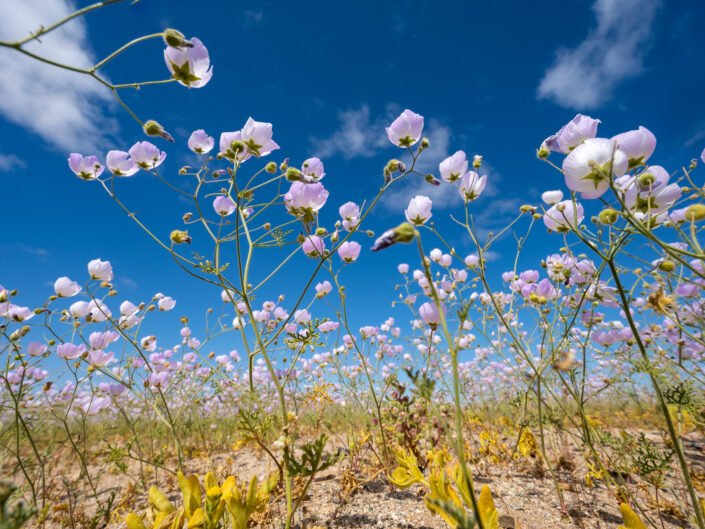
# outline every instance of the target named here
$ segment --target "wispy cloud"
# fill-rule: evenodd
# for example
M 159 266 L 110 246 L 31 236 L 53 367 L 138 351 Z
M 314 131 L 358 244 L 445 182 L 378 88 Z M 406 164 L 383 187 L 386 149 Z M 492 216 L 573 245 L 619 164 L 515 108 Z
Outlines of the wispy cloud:
M 4 253 L 23 253 L 39 259 L 44 260 L 48 258 L 50 254 L 49 251 L 44 248 L 23 243 L 18 242 L 16 243 L 0 244 L 0 251 Z
M 8 172 L 17 169 L 25 168 L 27 164 L 24 160 L 13 154 L 4 154 L 0 153 L 0 172 Z
M 547 69 L 537 91 L 538 97 L 548 99 L 564 107 L 580 110 L 594 109 L 611 99 L 615 90 L 620 83 L 641 74 L 644 69 L 644 60 L 649 47 L 656 14 L 661 4 L 661 0 L 596 0 L 592 7 L 596 17 L 596 24 L 581 43 L 573 49 L 562 48 L 558 50 L 554 64 Z
M 323 158 L 339 155 L 347 159 L 359 157 L 372 157 L 381 149 L 390 145 L 383 128 L 390 123 L 393 118 L 393 109 L 399 109 L 392 105 L 388 105 L 386 112 L 372 120 L 370 109 L 367 103 L 358 108 L 341 111 L 338 115 L 339 126 L 328 138 L 311 138 L 313 153 Z
M 264 12 L 260 10 L 255 10 L 247 9 L 243 11 L 242 21 L 242 25 L 246 28 L 260 24 L 264 19 Z
M 107 137 L 117 130 L 117 121 L 106 116 L 104 110 L 111 97 L 106 89 L 88 76 L 61 69 L 32 59 L 12 49 L 0 49 L 0 69 L 4 80 L 0 85 L 0 114 L 10 121 L 38 135 L 53 147 L 63 151 L 77 150 L 92 151 L 103 145 Z M 3 0 L 0 4 L 0 40 L 16 40 L 73 12 L 75 6 L 68 0 Z M 95 61 L 88 39 L 85 22 L 80 18 L 70 22 L 42 38 L 27 45 L 28 50 L 59 62 L 83 68 L 90 67 Z

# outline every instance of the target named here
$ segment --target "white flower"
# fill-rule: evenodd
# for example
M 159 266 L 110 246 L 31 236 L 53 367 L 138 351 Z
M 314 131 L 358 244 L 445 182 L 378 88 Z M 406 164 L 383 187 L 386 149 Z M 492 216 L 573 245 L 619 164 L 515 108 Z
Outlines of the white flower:
M 468 161 L 465 152 L 459 149 L 457 152 L 443 160 L 439 165 L 440 177 L 449 182 L 453 182 L 459 179 L 467 172 L 468 166 Z
M 91 279 L 105 281 L 111 281 L 113 278 L 113 272 L 111 264 L 109 261 L 102 261 L 99 259 L 94 259 L 89 262 L 87 267 Z
M 159 299 L 158 303 L 158 307 L 160 311 L 169 311 L 173 309 L 176 305 L 176 301 L 172 298 L 168 296 L 166 296 Z
M 409 222 L 418 225 L 424 225 L 432 216 L 432 200 L 426 196 L 418 195 L 411 199 L 407 208 L 405 211 L 405 216 Z
M 60 277 L 55 281 L 54 285 L 54 289 L 57 296 L 62 297 L 72 297 L 76 295 L 81 291 L 81 287 L 79 286 L 77 282 L 71 280 L 67 277 Z
M 460 182 L 459 189 L 460 196 L 467 202 L 476 200 L 483 192 L 486 186 L 487 177 L 486 175 L 480 176 L 474 171 L 469 171 L 464 174 Z
M 601 197 L 609 187 L 610 179 L 622 177 L 628 169 L 628 157 L 619 149 L 614 141 L 602 138 L 588 139 L 571 151 L 564 160 L 562 167 L 567 187 L 573 191 L 580 192 L 583 198 L 591 199 Z
M 549 191 L 545 191 L 541 196 L 543 202 L 548 205 L 553 205 L 559 202 L 563 199 L 563 192 L 560 190 L 553 190 Z
M 551 207 L 543 216 L 544 223 L 550 231 L 559 232 L 567 232 L 572 228 L 577 229 L 579 224 L 584 220 L 584 209 L 578 202 L 575 206 L 572 200 L 565 200 Z
M 424 125 L 424 117 L 408 109 L 402 112 L 400 116 L 396 118 L 390 126 L 386 128 L 387 135 L 391 143 L 400 147 L 410 147 L 416 143 L 421 137 Z

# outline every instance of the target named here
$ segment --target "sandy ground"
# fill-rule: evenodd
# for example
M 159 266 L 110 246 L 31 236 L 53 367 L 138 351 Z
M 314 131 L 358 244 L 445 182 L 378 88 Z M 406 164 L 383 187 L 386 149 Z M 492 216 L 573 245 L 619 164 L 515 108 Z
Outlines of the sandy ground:
M 490 485 L 500 516 L 501 529 L 553 529 L 574 528 L 597 529 L 617 528 L 622 522 L 617 499 L 602 481 L 589 488 L 584 481 L 585 469 L 579 466 L 557 469 L 559 486 L 564 495 L 567 513 L 562 514 L 554 484 L 546 472 L 538 472 L 530 460 L 519 463 L 494 465 L 476 464 L 473 468 L 477 486 Z M 311 486 L 297 520 L 297 529 L 369 528 L 390 529 L 440 529 L 448 526 L 424 506 L 422 488 L 416 487 L 401 491 L 391 488 L 381 474 L 375 477 L 372 464 L 365 475 L 354 476 L 357 486 L 352 492 L 344 490 L 339 478 L 345 461 L 323 471 Z M 89 526 L 89 514 L 95 512 L 95 496 L 87 490 L 71 490 L 70 482 L 79 476 L 76 468 L 51 476 L 51 481 L 58 491 L 43 528 L 70 527 L 69 513 L 73 513 L 76 528 Z M 107 528 L 125 527 L 121 517 L 131 510 L 141 514 L 147 512 L 146 491 L 136 481 L 136 466 L 130 465 L 126 473 L 108 470 L 97 480 L 99 497 L 104 499 L 115 493 L 113 512 Z M 246 481 L 253 475 L 261 477 L 274 470 L 271 460 L 261 451 L 247 446 L 233 453 L 193 458 L 187 463 L 186 470 L 201 475 L 212 469 L 220 478 L 231 473 Z M 661 528 L 691 527 L 671 504 L 674 497 L 682 498 L 681 505 L 687 505 L 686 495 L 681 488 L 668 488 L 676 469 L 672 469 L 661 499 L 661 520 L 650 488 L 629 477 L 630 489 L 637 494 L 646 514 Z M 284 502 L 280 495 L 260 517 L 258 527 L 275 528 L 283 527 Z M 178 502 L 180 497 L 175 477 L 160 471 L 149 484 L 156 484 L 173 501 Z M 686 443 L 689 457 L 697 469 L 704 468 L 705 452 L 702 442 L 690 441 Z M 579 459 L 581 451 L 575 447 L 574 456 Z M 30 526 L 39 527 L 34 521 Z

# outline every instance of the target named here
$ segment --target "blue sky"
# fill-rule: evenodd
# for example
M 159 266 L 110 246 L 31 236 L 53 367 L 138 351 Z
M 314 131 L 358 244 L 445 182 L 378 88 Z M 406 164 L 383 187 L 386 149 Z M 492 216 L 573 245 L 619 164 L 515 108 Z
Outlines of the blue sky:
M 205 2 L 146 0 L 109 7 L 73 22 L 32 49 L 82 65 L 91 64 L 131 38 L 173 27 L 206 43 L 215 69 L 212 81 L 203 89 L 189 90 L 177 84 L 147 88 L 124 96 L 141 117 L 158 119 L 175 137 L 176 145 L 158 144 L 169 152 L 164 171 L 173 174 L 190 159 L 185 144 L 191 130 L 203 128 L 216 138 L 221 131 L 238 130 L 249 116 L 274 123 L 275 139 L 283 148 L 271 157 L 278 162 L 286 155 L 297 163 L 314 154 L 326 163 L 325 184 L 332 194 L 321 218 L 331 226 L 340 204 L 372 197 L 380 185 L 383 163 L 399 153 L 385 141 L 383 127 L 405 107 L 426 116 L 426 133 L 432 141 L 424 168 L 433 171 L 441 159 L 458 149 L 485 156 L 490 188 L 473 206 L 479 226 L 485 231 L 502 227 L 522 203 L 538 203 L 541 191 L 564 187 L 560 175 L 535 159 L 535 147 L 579 111 L 602 120 L 601 133 L 608 136 L 643 125 L 655 132 L 659 142 L 654 160 L 673 171 L 699 154 L 705 144 L 705 31 L 705 4 L 684 0 L 549 0 L 541 2 L 412 1 L 388 2 Z M 76 180 L 65 164 L 70 151 L 104 155 L 108 149 L 126 149 L 142 137 L 140 129 L 114 103 L 104 89 L 89 80 L 30 60 L 0 47 L 0 159 L 5 227 L 0 242 L 0 284 L 21 290 L 23 303 L 39 302 L 60 274 L 82 281 L 87 261 L 99 257 L 113 262 L 121 297 L 144 300 L 159 290 L 179 300 L 176 313 L 191 316 L 197 330 L 201 311 L 219 304 L 218 294 L 188 278 L 94 185 Z M 414 262 L 413 248 L 397 248 L 377 254 L 366 253 L 341 276 L 350 292 L 355 325 L 380 323 L 389 312 L 398 261 Z M 378 233 L 401 220 L 410 195 L 428 193 L 434 198 L 434 217 L 461 254 L 470 250 L 470 242 L 446 220 L 451 211 L 461 212 L 456 192 L 411 180 L 392 190 L 368 225 Z M 121 197 L 164 238 L 188 208 L 143 172 L 121 185 Z M 6 0 L 0 4 L 0 39 L 18 38 L 76 6 L 64 0 Z M 161 41 L 152 40 L 127 52 L 105 71 L 114 83 L 166 78 Z M 528 268 L 561 244 L 538 226 L 524 260 Z M 500 243 L 491 269 L 497 276 L 512 266 L 512 239 Z M 163 316 L 159 325 L 176 329 L 176 316 Z M 372 242 L 358 238 L 365 248 Z

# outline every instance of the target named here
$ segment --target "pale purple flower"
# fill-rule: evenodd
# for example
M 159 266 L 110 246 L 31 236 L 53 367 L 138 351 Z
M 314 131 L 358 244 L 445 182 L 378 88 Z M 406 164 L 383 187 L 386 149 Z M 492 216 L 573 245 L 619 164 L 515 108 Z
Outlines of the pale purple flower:
M 284 196 L 284 201 L 289 213 L 298 217 L 311 217 L 321 209 L 329 196 L 329 192 L 325 189 L 321 183 L 305 183 L 300 181 L 296 181 L 291 184 L 290 190 Z
M 398 265 L 397 269 L 400 274 L 407 274 L 409 270 L 409 265 L 405 263 L 402 263 Z
M 472 254 L 465 257 L 464 261 L 467 267 L 472 268 L 473 268 L 479 265 L 479 256 Z
M 96 300 L 91 300 L 88 304 L 88 312 L 86 315 L 86 320 L 93 322 L 104 322 L 113 315 L 106 305 L 100 301 Z
M 198 88 L 205 86 L 212 77 L 212 70 L 208 50 L 198 38 L 195 37 L 187 41 L 190 45 L 186 45 L 178 48 L 169 46 L 164 50 L 164 56 L 165 62 L 174 79 L 184 86 Z
M 464 174 L 460 180 L 459 189 L 460 196 L 467 202 L 476 200 L 483 192 L 486 186 L 487 177 L 486 175 L 480 176 L 474 171 L 469 171 Z
M 194 130 L 189 138 L 187 143 L 190 150 L 198 154 L 205 154 L 211 151 L 214 146 L 214 138 L 210 136 L 202 129 Z
M 440 177 L 449 182 L 453 182 L 459 179 L 464 175 L 465 175 L 468 169 L 468 161 L 465 152 L 459 149 L 457 152 L 443 160 L 439 165 Z
M 304 175 L 308 181 L 317 181 L 321 179 L 326 175 L 325 171 L 324 166 L 322 162 L 319 158 L 315 157 L 311 157 L 303 162 L 301 170 Z
M 214 199 L 213 206 L 214 210 L 221 216 L 228 216 L 232 214 L 236 209 L 236 205 L 229 196 L 220 195 Z
M 335 331 L 339 328 L 340 324 L 339 322 L 329 321 L 327 321 L 322 323 L 318 326 L 318 330 L 321 332 L 326 333 Z
M 304 309 L 299 310 L 295 311 L 294 318 L 296 322 L 302 325 L 310 322 L 312 317 L 308 310 Z
M 80 178 L 87 180 L 93 180 L 98 178 L 102 173 L 104 169 L 103 165 L 101 165 L 96 156 L 84 156 L 78 153 L 71 153 L 68 159 L 68 163 L 71 170 Z
M 243 144 L 238 152 L 233 145 L 237 142 L 242 142 L 242 135 L 241 131 L 235 131 L 233 132 L 222 132 L 220 138 L 219 143 L 220 155 L 233 162 L 238 161 L 243 162 L 251 157 L 251 155 Z
M 72 343 L 65 343 L 57 346 L 56 352 L 59 357 L 68 360 L 72 360 L 78 358 L 86 352 L 86 347 L 84 344 L 76 345 Z
M 106 352 L 102 350 L 94 350 L 88 353 L 88 362 L 92 365 L 98 367 L 104 367 L 110 363 L 114 360 L 114 353 L 110 352 Z
M 435 303 L 431 302 L 427 302 L 422 304 L 419 308 L 419 314 L 423 321 L 428 325 L 434 328 L 441 322 L 441 316 Z M 445 315 L 445 307 L 443 307 L 443 311 Z
M 549 150 L 566 154 L 586 140 L 595 137 L 597 133 L 597 128 L 600 121 L 584 115 L 578 114 L 568 123 L 561 128 L 558 132 L 544 140 L 544 144 Z
M 81 288 L 77 282 L 71 280 L 67 277 L 64 276 L 57 279 L 54 284 L 54 289 L 57 296 L 62 297 L 72 297 L 78 294 L 81 290 Z
M 30 342 L 27 346 L 27 352 L 29 355 L 34 357 L 43 355 L 49 349 L 46 345 L 40 342 Z
M 153 144 L 147 141 L 142 141 L 134 144 L 129 150 L 129 154 L 133 161 L 141 168 L 147 170 L 156 168 L 163 162 L 166 157 L 166 153 L 161 151 Z
M 389 127 L 386 127 L 386 132 L 390 142 L 399 147 L 410 147 L 419 141 L 421 137 L 424 125 L 424 117 L 408 109 L 405 109 L 392 123 Z
M 542 201 L 548 205 L 553 205 L 559 202 L 563 199 L 563 192 L 560 190 L 552 190 L 550 191 L 546 191 L 541 195 Z
M 112 331 L 106 331 L 102 332 L 95 332 L 91 333 L 89 337 L 89 342 L 92 350 L 102 350 L 106 348 L 111 344 L 115 342 L 119 339 L 120 335 L 116 332 Z
M 682 192 L 680 186 L 676 183 L 668 184 L 670 177 L 667 171 L 662 166 L 649 166 L 638 177 L 632 178 L 631 182 L 625 185 L 624 199 L 625 204 L 632 212 L 651 217 L 659 215 L 671 207 L 681 196 Z
M 343 226 L 346 230 L 350 231 L 356 227 L 359 222 L 360 210 L 359 206 L 355 203 L 350 201 L 342 205 L 339 209 L 339 213 L 342 219 Z
M 567 187 L 573 191 L 580 192 L 583 198 L 591 199 L 600 197 L 607 191 L 611 178 L 618 178 L 626 173 L 628 166 L 628 160 L 626 155 L 619 149 L 614 141 L 602 138 L 588 139 L 571 151 L 569 155 L 564 159 L 562 167 Z
M 160 298 L 157 304 L 160 311 L 169 311 L 173 309 L 176 305 L 176 301 L 172 298 L 168 296 L 163 296 L 165 297 Z
M 133 175 L 140 169 L 134 161 L 129 158 L 129 153 L 124 151 L 116 150 L 110 150 L 106 156 L 106 165 L 108 169 L 114 176 L 123 177 L 128 177 Z
M 619 134 L 611 139 L 616 142 L 620 150 L 625 153 L 628 159 L 629 167 L 636 167 L 645 163 L 654 152 L 657 143 L 655 135 L 641 125 L 638 130 L 634 130 Z
M 273 127 L 271 123 L 254 121 L 250 116 L 241 130 L 241 139 L 245 144 L 249 153 L 257 157 L 265 156 L 280 148 L 279 145 L 272 140 L 273 132 Z
M 321 237 L 314 235 L 307 235 L 302 245 L 303 252 L 310 257 L 323 257 L 325 253 L 325 241 Z
M 99 259 L 90 260 L 87 266 L 88 272 L 92 280 L 111 281 L 113 278 L 113 272 L 111 263 L 108 261 L 102 261 Z
M 332 285 L 328 280 L 318 283 L 315 287 L 316 293 L 317 298 L 321 298 L 323 297 L 332 291 Z
M 579 224 L 584 220 L 584 208 L 577 202 L 577 209 L 572 200 L 565 200 L 551 207 L 543 216 L 544 223 L 550 231 L 559 232 L 565 232 L 570 231 L 571 227 L 576 230 Z
M 338 249 L 338 254 L 341 259 L 347 263 L 355 262 L 359 256 L 361 249 L 360 244 L 354 241 L 347 241 L 342 243 Z
M 78 301 L 74 303 L 69 307 L 69 312 L 75 319 L 79 319 L 84 317 L 88 314 L 89 308 L 89 303 L 85 301 Z
M 424 225 L 432 216 L 432 200 L 426 196 L 418 195 L 411 199 L 407 208 L 405 211 L 405 216 L 410 223 L 418 225 Z
M 703 163 L 705 163 L 705 149 L 703 149 L 703 151 L 701 153 L 700 158 Z

